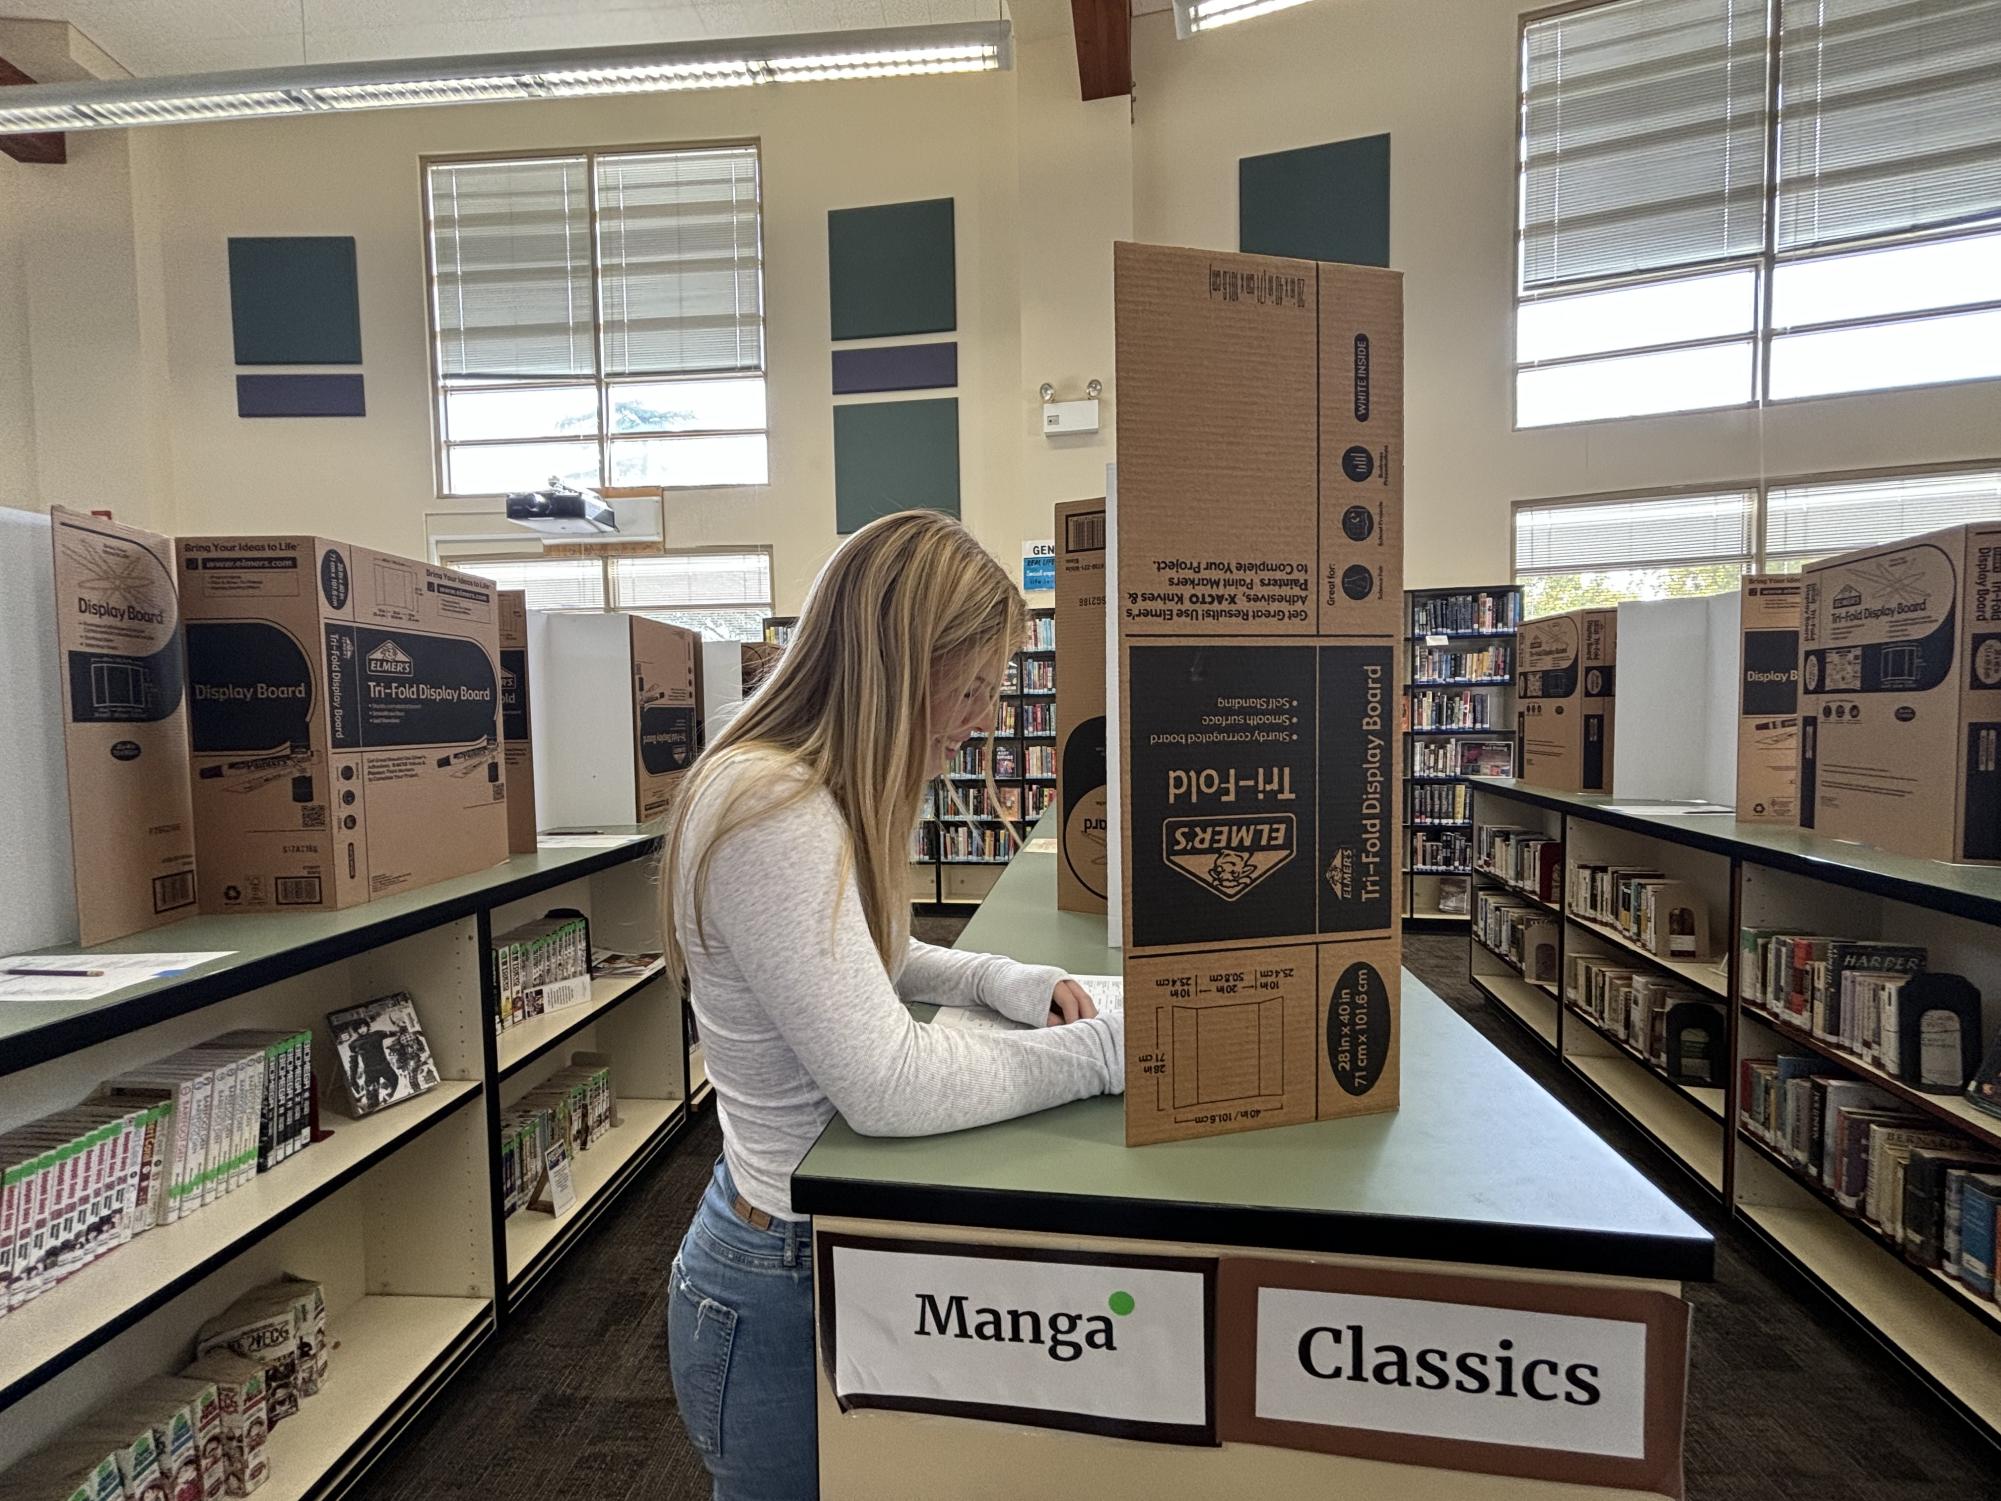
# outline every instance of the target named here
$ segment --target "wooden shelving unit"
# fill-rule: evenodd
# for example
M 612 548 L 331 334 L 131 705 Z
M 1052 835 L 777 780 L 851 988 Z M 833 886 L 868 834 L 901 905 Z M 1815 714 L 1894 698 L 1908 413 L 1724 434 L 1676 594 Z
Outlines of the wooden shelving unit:
M 2001 868 L 1946 865 L 1891 855 L 1790 828 L 1737 823 L 1734 817 L 1631 814 L 1603 795 L 1555 793 L 1504 779 L 1473 784 L 1475 830 L 1496 825 L 1536 829 L 1563 842 L 1566 874 L 1580 864 L 1627 864 L 1659 869 L 1696 887 L 1706 899 L 1715 958 L 1703 964 L 1661 959 L 1605 924 L 1543 902 L 1562 916 L 1560 947 L 1608 955 L 1673 977 L 1722 1006 L 1729 1021 L 1725 1076 L 1719 1089 L 1679 1083 L 1566 1000 L 1547 1015 L 1533 988 L 1477 940 L 1468 944 L 1475 985 L 1654 1143 L 1669 1161 L 1709 1189 L 1736 1220 L 1862 1326 L 1990 1439 L 2001 1441 L 2001 1308 L 1946 1272 L 1907 1260 L 1904 1250 L 1758 1135 L 1740 1117 L 1740 1063 L 1789 1053 L 1815 1056 L 1846 1076 L 1871 1083 L 1915 1115 L 1962 1134 L 1972 1148 L 2001 1150 L 2001 1121 L 1961 1097 L 1921 1092 L 1746 997 L 1737 940 L 1738 929 L 1775 929 L 1922 944 L 1934 969 L 1965 975 L 1987 999 L 1981 1035 L 1992 1039 L 2001 1023 Z M 1535 902 L 1536 897 L 1491 872 L 1478 871 L 1474 879 Z
M 271 1478 L 258 1494 L 276 1501 L 321 1501 L 339 1495 L 518 1310 L 524 1297 L 683 1128 L 700 1062 L 684 1045 L 681 1003 L 656 966 L 641 976 L 597 979 L 586 1002 L 497 1031 L 490 936 L 556 907 L 586 913 L 598 948 L 647 953 L 660 950 L 654 839 L 637 831 L 608 831 L 596 846 L 557 848 L 342 913 L 190 919 L 107 947 L 151 952 L 228 951 L 224 959 L 92 1001 L 0 1009 L 0 1131 L 85 1098 L 106 1077 L 239 1027 L 312 1028 L 325 1137 L 207 1206 L 106 1253 L 0 1321 L 0 1470 L 58 1436 L 83 1414 L 144 1377 L 178 1371 L 192 1358 L 193 1331 L 249 1288 L 287 1272 L 323 1286 L 335 1348 L 328 1385 L 270 1435 Z M 583 1050 L 610 1056 L 621 1123 L 574 1164 L 579 1203 L 563 1217 L 501 1211 L 497 1141 L 500 1110 Z M 411 993 L 442 1081 L 423 1094 L 357 1120 L 337 1111 L 326 1012 L 399 989 Z
M 968 907 L 982 902 L 1015 852 L 1017 835 L 1022 838 L 1055 796 L 1055 653 L 1053 609 L 1029 610 L 1034 645 L 1013 655 L 1000 696 L 1001 726 L 969 743 L 961 754 L 1002 758 L 992 780 L 1003 801 L 1011 800 L 1017 816 L 995 816 L 1005 810 L 988 807 L 987 777 L 981 772 L 957 769 L 934 781 L 912 840 L 910 887 L 913 903 Z M 950 844 L 968 829 L 994 848 L 992 853 L 951 853 Z M 954 800 L 970 805 L 970 820 L 959 812 Z
M 1402 695 L 1403 761 L 1403 915 L 1407 925 L 1443 927 L 1466 922 L 1471 904 L 1470 873 L 1454 855 L 1471 834 L 1470 796 L 1460 769 L 1466 745 L 1506 743 L 1508 771 L 1514 770 L 1516 738 L 1513 704 L 1514 634 L 1520 618 L 1520 589 L 1512 584 L 1488 587 L 1405 591 L 1407 672 Z M 1419 772 L 1421 757 L 1438 756 L 1450 761 L 1450 770 Z

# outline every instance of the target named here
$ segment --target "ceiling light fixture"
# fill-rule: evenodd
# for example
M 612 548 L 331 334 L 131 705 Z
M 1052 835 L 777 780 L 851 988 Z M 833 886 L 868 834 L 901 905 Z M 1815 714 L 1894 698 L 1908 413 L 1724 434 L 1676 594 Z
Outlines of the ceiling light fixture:
M 1173 0 L 1173 9 L 1178 39 L 1185 40 L 1197 33 L 1243 21 L 1301 4 L 1306 0 Z
M 346 63 L 127 80 L 21 85 L 0 92 L 0 134 L 103 129 L 384 108 L 580 97 L 820 81 L 993 71 L 1011 67 L 1011 26 L 1004 20 L 701 42 L 414 60 Z

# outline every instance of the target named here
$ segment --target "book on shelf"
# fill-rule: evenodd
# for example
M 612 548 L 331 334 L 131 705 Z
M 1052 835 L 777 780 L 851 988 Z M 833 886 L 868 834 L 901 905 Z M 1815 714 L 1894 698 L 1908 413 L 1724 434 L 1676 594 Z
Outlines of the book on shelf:
M 1995 1296 L 1995 1260 L 1997 1240 L 1997 1216 L 2001 1214 L 2001 1174 L 1967 1172 L 1960 1181 L 1958 1205 L 1958 1279 L 1975 1293 L 1991 1299 Z
M 222 1353 L 256 1362 L 263 1369 L 265 1418 L 272 1428 L 298 1413 L 303 1403 L 322 1390 L 328 1359 L 325 1299 L 319 1283 L 287 1277 L 251 1290 L 220 1314 L 201 1325 L 196 1338 L 197 1362 Z
M 1495 721 L 1499 709 L 1496 690 L 1479 688 L 1450 689 L 1434 688 L 1414 688 L 1406 698 L 1407 727 L 1420 735 L 1428 730 L 1490 730 L 1498 728 Z
M 502 1031 L 551 1011 L 589 1000 L 591 971 L 590 924 L 580 912 L 559 911 L 517 926 L 493 938 L 490 959 L 497 994 L 495 1028 Z
M 1545 902 L 1556 903 L 1562 890 L 1563 844 L 1539 831 L 1501 826 L 1486 826 L 1477 831 L 1476 868 L 1528 891 Z
M 1993 1172 L 2001 1169 L 2001 1155 L 1968 1147 L 1963 1143 L 1943 1149 L 1915 1148 L 1904 1165 L 1902 1223 L 1904 1254 L 1916 1265 L 1936 1269 L 1946 1269 L 1947 1175 L 1949 1171 Z M 1952 1202 L 1953 1221 L 1951 1247 L 1954 1272 L 1957 1265 L 1957 1199 Z
M 334 1046 L 336 1071 L 342 1083 L 353 1116 L 361 1118 L 431 1090 L 441 1079 L 410 994 L 398 992 L 327 1015 Z
M 1528 904 L 1506 892 L 1480 890 L 1474 897 L 1473 923 L 1483 945 L 1506 958 L 1530 980 L 1554 984 L 1558 979 L 1558 931 L 1555 917 L 1543 909 Z

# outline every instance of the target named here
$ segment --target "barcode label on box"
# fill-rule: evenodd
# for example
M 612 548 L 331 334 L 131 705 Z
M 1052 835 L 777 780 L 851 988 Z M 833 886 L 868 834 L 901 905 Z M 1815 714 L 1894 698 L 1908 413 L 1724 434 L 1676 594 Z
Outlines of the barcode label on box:
M 191 905 L 195 902 L 195 888 L 193 872 L 182 872 L 153 878 L 153 903 L 155 913 L 164 912 Z
M 281 876 L 274 879 L 275 899 L 278 905 L 315 905 L 321 902 L 321 878 L 317 876 Z

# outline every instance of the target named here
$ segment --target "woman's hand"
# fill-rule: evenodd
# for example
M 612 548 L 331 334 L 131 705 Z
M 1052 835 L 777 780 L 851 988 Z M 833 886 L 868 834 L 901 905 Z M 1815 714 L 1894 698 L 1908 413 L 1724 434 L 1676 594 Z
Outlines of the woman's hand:
M 1099 1014 L 1096 1006 L 1087 992 L 1075 980 L 1063 979 L 1055 986 L 1046 1025 L 1053 1026 L 1095 1017 Z

